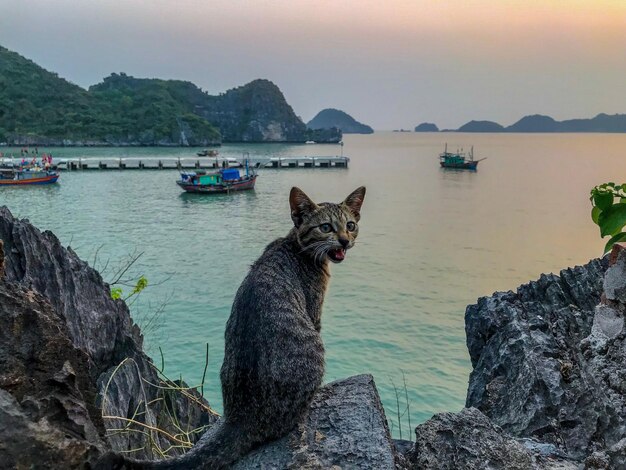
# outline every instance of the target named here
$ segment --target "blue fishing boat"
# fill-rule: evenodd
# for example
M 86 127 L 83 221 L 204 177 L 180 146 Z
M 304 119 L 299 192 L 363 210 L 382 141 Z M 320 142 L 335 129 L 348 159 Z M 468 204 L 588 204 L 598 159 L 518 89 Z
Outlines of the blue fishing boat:
M 214 172 L 210 172 L 199 170 L 180 173 L 181 179 L 176 182 L 181 188 L 190 193 L 228 193 L 235 191 L 254 189 L 257 177 L 257 174 L 249 168 L 248 162 L 246 159 L 243 174 L 236 168 L 225 168 Z
M 444 168 L 461 169 L 476 170 L 479 162 L 487 158 L 484 158 L 474 161 L 473 146 L 467 155 L 461 152 L 447 152 L 447 143 L 444 152 L 439 155 L 440 165 Z
M 60 175 L 57 171 L 47 169 L 37 168 L 2 167 L 4 168 L 0 168 L 0 187 L 5 186 L 45 185 L 56 183 Z

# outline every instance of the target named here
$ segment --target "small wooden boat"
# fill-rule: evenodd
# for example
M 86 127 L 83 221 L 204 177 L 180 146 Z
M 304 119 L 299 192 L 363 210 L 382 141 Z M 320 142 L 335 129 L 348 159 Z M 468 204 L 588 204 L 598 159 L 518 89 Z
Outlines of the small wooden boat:
M 483 158 L 478 160 L 474 160 L 473 147 L 471 149 L 468 155 L 461 152 L 447 152 L 447 143 L 444 152 L 439 155 L 440 165 L 444 168 L 461 169 L 476 170 L 479 162 L 487 158 Z
M 52 184 L 56 183 L 60 175 L 57 171 L 35 168 L 27 168 L 23 169 L 19 168 L 0 168 L 0 186 L 17 185 L 39 185 Z
M 197 152 L 197 156 L 202 157 L 215 157 L 218 155 L 218 151 L 217 150 L 213 150 L 205 149 L 204 150 Z
M 232 191 L 237 191 L 253 189 L 257 178 L 257 174 L 250 170 L 246 160 L 245 173 L 240 175 L 240 170 L 235 168 L 227 168 L 214 172 L 199 171 L 185 172 L 180 172 L 181 178 L 176 183 L 187 192 L 192 193 L 228 193 Z

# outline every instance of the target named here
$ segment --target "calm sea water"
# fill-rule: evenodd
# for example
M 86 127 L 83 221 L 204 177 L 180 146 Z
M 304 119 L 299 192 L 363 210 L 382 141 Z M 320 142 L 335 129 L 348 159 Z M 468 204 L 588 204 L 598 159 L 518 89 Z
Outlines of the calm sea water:
M 600 182 L 626 180 L 626 135 L 421 134 L 383 132 L 365 136 L 346 135 L 343 153 L 352 158 L 349 170 L 319 169 L 262 170 L 255 192 L 209 197 L 182 194 L 175 184 L 176 171 L 66 172 L 55 187 L 9 188 L 0 189 L 0 203 L 43 229 L 49 229 L 91 263 L 102 269 L 108 260 L 106 279 L 130 252 L 144 252 L 132 274 L 144 274 L 152 284 L 133 306 L 134 317 L 145 327 L 146 347 L 160 363 L 158 348 L 162 349 L 168 374 L 197 385 L 202 378 L 206 342 L 211 346 L 205 393 L 217 409 L 221 409 L 218 374 L 223 352 L 223 331 L 237 287 L 266 244 L 290 230 L 288 195 L 291 186 L 300 186 L 316 201 L 340 201 L 359 185 L 367 185 L 358 242 L 343 264 L 332 266 L 332 281 L 324 309 L 323 334 L 327 352 L 327 381 L 366 372 L 374 375 L 396 437 L 398 433 L 394 385 L 399 389 L 401 409 L 405 407 L 404 379 L 407 387 L 412 426 L 429 418 L 433 413 L 463 408 L 470 365 L 465 345 L 464 307 L 495 291 L 512 289 L 544 272 L 558 272 L 561 268 L 583 263 L 600 254 L 604 243 L 590 219 L 589 189 Z M 339 145 L 226 145 L 219 150 L 223 156 L 258 155 L 339 155 Z M 57 157 L 194 156 L 194 149 L 143 148 L 139 149 L 48 149 Z M 449 150 L 474 145 L 476 157 L 488 157 L 475 172 L 440 170 L 436 157 L 447 141 Z M 155 321 L 149 319 L 164 301 L 166 305 Z M 404 438 L 409 434 L 406 414 L 402 419 Z

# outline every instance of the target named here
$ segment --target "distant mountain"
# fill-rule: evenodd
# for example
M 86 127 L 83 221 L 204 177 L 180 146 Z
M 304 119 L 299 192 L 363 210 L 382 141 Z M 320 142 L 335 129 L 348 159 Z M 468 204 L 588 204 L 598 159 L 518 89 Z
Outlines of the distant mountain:
M 13 145 L 182 145 L 203 146 L 225 142 L 304 142 L 308 140 L 336 142 L 342 139 L 339 130 L 320 133 L 310 131 L 289 105 L 278 87 L 268 80 L 257 80 L 214 97 L 209 95 L 190 82 L 174 80 L 141 79 L 121 74 L 113 74 L 86 90 L 63 79 L 14 52 L 0 46 L 0 141 Z
M 470 121 L 456 130 L 458 132 L 505 132 L 528 133 L 552 133 L 559 132 L 563 133 L 578 132 L 626 133 L 626 114 L 618 114 L 612 115 L 600 114 L 595 117 L 590 119 L 575 119 L 560 121 L 556 121 L 552 117 L 543 115 L 534 115 L 526 116 L 508 127 L 504 127 L 497 123 L 489 121 Z
M 424 122 L 415 127 L 414 131 L 417 132 L 438 132 L 439 130 L 437 126 L 435 124 L 431 123 Z
M 618 133 L 626 132 L 626 114 L 621 114 L 609 115 L 602 113 L 591 119 L 574 119 L 562 121 L 558 123 L 559 132 L 595 132 Z
M 496 132 L 519 133 L 584 133 L 588 132 L 607 133 L 626 133 L 626 114 L 609 115 L 605 114 L 599 114 L 595 117 L 590 119 L 576 119 L 557 121 L 551 117 L 543 115 L 534 115 L 526 116 L 510 126 L 506 127 L 492 121 L 478 121 L 472 120 L 455 130 L 449 129 L 440 130 L 440 132 L 477 132 L 492 133 Z M 422 123 L 415 128 L 415 132 L 437 132 L 437 126 L 429 123 Z
M 490 121 L 476 121 L 472 120 L 464 125 L 457 129 L 458 132 L 481 132 L 490 133 L 497 132 L 501 132 L 505 129 L 500 124 Z
M 340 110 L 329 108 L 321 111 L 310 121 L 306 124 L 309 129 L 323 129 L 338 128 L 344 133 L 348 134 L 352 133 L 361 134 L 370 134 L 375 131 L 369 126 L 361 123 L 357 121 L 352 117 L 346 113 Z
M 533 115 L 529 116 L 525 116 L 514 124 L 506 128 L 506 132 L 524 132 L 531 133 L 554 132 L 559 132 L 559 123 L 549 116 L 537 115 Z

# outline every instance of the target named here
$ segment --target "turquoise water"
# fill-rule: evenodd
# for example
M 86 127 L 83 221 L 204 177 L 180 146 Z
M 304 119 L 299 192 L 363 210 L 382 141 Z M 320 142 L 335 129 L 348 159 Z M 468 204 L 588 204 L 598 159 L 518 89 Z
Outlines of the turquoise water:
M 167 373 L 174 378 L 180 374 L 194 385 L 202 379 L 206 342 L 211 346 L 205 393 L 216 408 L 221 409 L 218 374 L 223 352 L 223 332 L 234 294 L 247 269 L 268 242 L 290 230 L 288 194 L 293 185 L 303 188 L 315 201 L 339 201 L 361 184 L 368 186 L 358 242 L 343 264 L 332 266 L 332 279 L 324 310 L 322 330 L 327 352 L 327 381 L 365 372 L 373 373 L 396 436 L 398 432 L 394 384 L 399 388 L 401 407 L 405 407 L 403 377 L 407 385 L 412 426 L 441 411 L 456 411 L 463 407 L 470 365 L 466 350 L 463 318 L 466 305 L 496 290 L 510 290 L 544 272 L 552 272 L 599 255 L 604 243 L 589 218 L 589 189 L 598 182 L 626 179 L 626 135 L 423 134 L 383 132 L 365 136 L 346 135 L 343 153 L 351 157 L 350 169 L 261 170 L 255 192 L 209 197 L 182 194 L 175 184 L 176 171 L 76 172 L 63 174 L 58 186 L 1 189 L 0 203 L 43 229 L 49 229 L 96 267 L 106 267 L 104 278 L 111 278 L 115 269 L 130 252 L 144 252 L 131 272 L 145 275 L 152 284 L 132 306 L 135 317 L 145 328 L 146 347 L 160 362 L 158 348 L 162 347 Z M 223 156 L 258 155 L 337 155 L 342 151 L 338 145 L 226 145 L 219 150 Z M 49 149 L 56 157 L 194 156 L 194 149 Z M 449 150 L 474 144 L 476 157 L 488 157 L 475 172 L 440 170 L 436 157 L 447 141 Z M 164 301 L 166 305 L 156 321 L 149 319 Z M 408 437 L 408 416 L 402 417 L 403 437 Z

